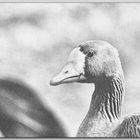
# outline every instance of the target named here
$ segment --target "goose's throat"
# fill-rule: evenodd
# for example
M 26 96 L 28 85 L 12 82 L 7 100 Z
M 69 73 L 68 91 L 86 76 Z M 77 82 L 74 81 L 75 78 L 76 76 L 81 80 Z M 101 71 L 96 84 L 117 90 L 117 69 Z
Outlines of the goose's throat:
M 108 79 L 110 80 L 104 82 L 98 83 L 95 84 L 95 90 L 93 94 L 91 103 L 89 111 L 89 116 L 94 116 L 96 117 L 100 115 L 102 117 L 109 120 L 109 121 L 113 121 L 114 119 L 118 119 L 120 117 L 121 113 L 121 109 L 123 97 L 124 91 L 124 82 L 123 77 L 119 76 L 115 76 L 111 79 Z

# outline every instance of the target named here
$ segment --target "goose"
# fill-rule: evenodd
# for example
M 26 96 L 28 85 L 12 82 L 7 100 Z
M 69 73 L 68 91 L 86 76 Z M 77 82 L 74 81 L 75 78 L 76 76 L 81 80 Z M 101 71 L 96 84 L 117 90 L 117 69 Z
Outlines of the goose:
M 92 97 L 89 109 L 85 117 L 80 126 L 76 136 L 79 137 L 140 137 L 140 114 L 134 114 L 131 116 L 121 116 L 123 99 L 125 91 L 124 76 L 118 52 L 116 48 L 112 46 L 109 42 L 100 40 L 90 40 L 78 44 L 72 51 L 69 56 L 66 64 L 60 73 L 56 76 L 50 80 L 50 84 L 54 86 L 61 84 L 68 83 L 76 82 L 85 83 L 94 83 L 95 87 Z
M 23 80 L 12 78 L 2 78 L 4 79 L 0 79 L 0 125 L 1 137 L 30 137 L 66 137 L 67 135 L 65 130 L 60 120 L 56 115 L 52 108 L 48 107 L 42 103 L 42 100 L 37 95 L 36 91 L 32 89 L 29 85 L 22 81 Z

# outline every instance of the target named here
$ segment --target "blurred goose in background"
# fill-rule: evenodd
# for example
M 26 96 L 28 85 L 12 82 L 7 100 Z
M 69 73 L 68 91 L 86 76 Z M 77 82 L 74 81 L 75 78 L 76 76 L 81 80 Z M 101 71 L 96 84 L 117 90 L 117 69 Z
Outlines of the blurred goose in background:
M 79 128 L 77 135 L 77 137 L 140 137 L 140 115 L 133 115 L 129 117 L 121 117 L 121 111 L 123 98 L 125 90 L 124 85 L 124 77 L 122 68 L 118 53 L 116 49 L 112 45 L 104 41 L 97 40 L 93 41 L 88 41 L 81 43 L 73 50 L 68 58 L 68 61 L 66 65 L 59 74 L 50 81 L 50 85 L 57 85 L 67 83 L 77 82 L 84 83 L 95 83 L 95 90 L 92 96 L 90 107 L 86 116 Z
M 0 130 L 2 131 L 2 135 L 0 136 L 9 137 L 66 137 L 66 133 L 60 121 L 56 116 L 51 110 L 51 109 L 46 107 L 41 101 L 37 95 L 34 90 L 33 90 L 28 86 L 22 82 L 10 79 L 1 79 L 0 82 Z

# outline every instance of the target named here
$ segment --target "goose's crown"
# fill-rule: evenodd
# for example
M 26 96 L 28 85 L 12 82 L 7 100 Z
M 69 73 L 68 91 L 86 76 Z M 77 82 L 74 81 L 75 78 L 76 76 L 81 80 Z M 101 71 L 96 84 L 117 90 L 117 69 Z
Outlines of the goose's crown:
M 59 74 L 50 81 L 51 86 L 52 85 L 56 85 L 64 83 L 78 82 L 93 83 L 99 82 L 103 80 L 108 79 L 112 77 L 121 73 L 122 73 L 122 70 L 120 61 L 117 49 L 112 46 L 112 45 L 105 41 L 97 40 L 92 40 L 94 41 L 89 41 L 83 42 L 79 44 L 73 49 L 68 58 L 68 60 L 65 66 Z

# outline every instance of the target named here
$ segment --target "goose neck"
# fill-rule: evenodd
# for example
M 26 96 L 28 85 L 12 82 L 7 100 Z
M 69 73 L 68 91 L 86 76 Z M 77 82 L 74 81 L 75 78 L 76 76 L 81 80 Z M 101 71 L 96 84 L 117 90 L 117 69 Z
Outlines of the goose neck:
M 96 118 L 100 116 L 103 119 L 108 120 L 112 122 L 114 120 L 118 119 L 121 115 L 121 108 L 123 99 L 124 89 L 124 81 L 122 76 L 114 76 L 114 77 L 108 80 L 101 82 L 95 84 L 95 90 L 92 96 L 92 99 L 90 107 L 89 112 L 88 111 L 90 117 Z

